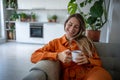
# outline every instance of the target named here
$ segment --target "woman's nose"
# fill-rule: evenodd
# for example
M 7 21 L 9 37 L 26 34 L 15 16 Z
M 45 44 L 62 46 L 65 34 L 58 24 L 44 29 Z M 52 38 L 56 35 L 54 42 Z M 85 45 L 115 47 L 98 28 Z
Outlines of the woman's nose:
M 71 26 L 70 29 L 71 31 L 74 30 L 74 26 Z

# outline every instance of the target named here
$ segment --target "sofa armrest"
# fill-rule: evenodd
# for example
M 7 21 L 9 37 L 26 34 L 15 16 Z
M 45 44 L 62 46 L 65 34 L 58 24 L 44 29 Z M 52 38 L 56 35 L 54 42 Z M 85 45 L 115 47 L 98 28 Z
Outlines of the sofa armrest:
M 44 72 L 40 70 L 33 70 L 29 72 L 22 80 L 47 80 L 46 77 L 47 79 L 45 72 Z
M 47 77 L 47 80 L 59 80 L 60 69 L 60 65 L 59 61 L 43 60 L 39 61 L 39 62 L 35 64 L 35 66 L 31 68 L 31 72 L 33 70 L 41 70 L 46 73 Z

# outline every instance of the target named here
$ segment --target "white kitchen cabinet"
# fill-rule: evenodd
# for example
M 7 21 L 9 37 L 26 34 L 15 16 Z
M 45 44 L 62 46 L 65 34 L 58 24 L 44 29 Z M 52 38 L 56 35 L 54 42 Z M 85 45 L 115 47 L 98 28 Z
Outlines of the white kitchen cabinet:
M 69 0 L 46 0 L 46 4 L 45 8 L 48 9 L 67 9 L 67 7 Z
M 16 41 L 19 42 L 23 42 L 29 39 L 27 39 L 29 36 L 29 32 L 30 34 L 29 29 L 29 23 L 20 22 L 16 22 Z
M 70 0 L 18 0 L 18 9 L 67 9 L 67 5 L 69 1 Z
M 44 23 L 43 28 L 43 37 L 41 38 L 35 37 L 37 38 L 33 37 L 30 37 L 30 23 L 28 22 L 16 22 L 16 42 L 29 43 L 34 43 L 45 44 L 49 42 L 49 41 L 59 37 L 63 36 L 65 32 L 64 31 L 64 25 L 63 24 L 55 23 Z
M 38 8 L 36 9 L 41 8 L 45 8 L 45 1 L 43 0 L 18 0 L 18 9 L 35 9 Z
M 49 42 L 49 41 L 54 39 L 57 38 L 58 38 L 64 35 L 65 31 L 64 33 L 64 25 L 63 24 L 51 23 L 47 23 L 45 24 L 44 25 L 44 42 L 45 44 Z
M 44 44 L 44 38 L 36 38 L 30 37 L 30 23 L 28 22 L 16 22 L 16 42 L 29 43 L 35 43 Z

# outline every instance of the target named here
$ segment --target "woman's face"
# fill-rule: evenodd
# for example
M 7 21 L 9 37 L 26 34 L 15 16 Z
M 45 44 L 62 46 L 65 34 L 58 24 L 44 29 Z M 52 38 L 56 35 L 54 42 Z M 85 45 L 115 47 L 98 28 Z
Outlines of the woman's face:
M 78 20 L 74 17 L 73 17 L 69 19 L 65 26 L 66 37 L 69 39 L 71 39 L 73 37 L 78 33 L 80 29 L 78 28 L 80 28 L 80 24 Z

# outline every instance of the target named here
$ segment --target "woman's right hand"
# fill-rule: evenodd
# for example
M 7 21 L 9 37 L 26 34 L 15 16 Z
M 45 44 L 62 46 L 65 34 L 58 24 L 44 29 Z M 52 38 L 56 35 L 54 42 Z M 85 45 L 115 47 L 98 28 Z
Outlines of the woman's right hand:
M 66 50 L 62 52 L 58 53 L 58 58 L 61 62 L 66 63 L 72 62 L 71 61 L 72 59 L 71 52 L 68 48 L 68 50 Z

